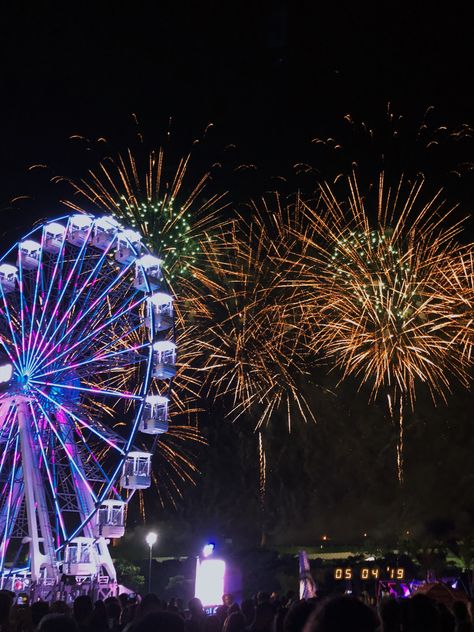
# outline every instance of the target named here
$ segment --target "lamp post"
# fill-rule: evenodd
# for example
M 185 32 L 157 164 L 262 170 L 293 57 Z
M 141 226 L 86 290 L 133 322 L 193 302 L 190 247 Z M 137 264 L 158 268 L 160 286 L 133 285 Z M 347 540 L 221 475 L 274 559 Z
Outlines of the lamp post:
M 146 537 L 146 541 L 149 546 L 149 562 L 148 585 L 148 592 L 151 593 L 151 583 L 152 561 L 152 552 L 153 546 L 157 540 L 157 534 L 153 532 L 149 532 Z

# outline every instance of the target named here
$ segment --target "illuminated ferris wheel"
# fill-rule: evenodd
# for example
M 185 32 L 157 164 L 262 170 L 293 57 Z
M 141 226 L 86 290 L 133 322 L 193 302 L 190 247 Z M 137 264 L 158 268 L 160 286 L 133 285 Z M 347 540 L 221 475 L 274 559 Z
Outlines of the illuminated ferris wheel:
M 172 297 L 166 292 L 159 260 L 146 249 L 138 234 L 119 225 L 113 218 L 74 214 L 38 226 L 0 258 L 0 380 L 4 389 L 0 399 L 0 588 L 31 589 L 42 595 L 64 585 L 103 585 L 102 595 L 117 579 L 107 542 L 124 534 L 126 504 L 135 490 L 150 487 L 152 453 L 160 434 L 168 430 L 168 398 L 175 367 Z

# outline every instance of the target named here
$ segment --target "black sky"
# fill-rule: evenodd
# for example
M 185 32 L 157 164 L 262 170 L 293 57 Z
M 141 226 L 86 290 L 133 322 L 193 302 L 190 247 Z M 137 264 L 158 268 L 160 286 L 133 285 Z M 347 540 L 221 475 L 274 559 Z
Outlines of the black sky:
M 434 105 L 444 121 L 474 123 L 473 25 L 471 3 L 391 2 L 367 3 L 275 1 L 143 2 L 138 3 L 20 2 L 3 5 L 0 17 L 0 134 L 0 207 L 8 207 L 10 198 L 26 192 L 35 196 L 18 215 L 7 211 L 0 215 L 2 234 L 12 227 L 24 233 L 34 218 L 57 213 L 54 192 L 40 190 L 44 181 L 34 179 L 27 169 L 33 163 L 46 163 L 69 176 L 78 176 L 86 170 L 79 153 L 71 151 L 68 137 L 78 133 L 93 138 L 107 136 L 122 150 L 133 131 L 130 114 L 136 112 L 147 135 L 165 129 L 172 115 L 174 140 L 181 151 L 212 120 L 216 145 L 237 144 L 241 160 L 257 164 L 262 173 L 281 173 L 306 156 L 314 135 L 329 135 L 347 111 L 362 118 L 379 117 L 389 102 L 406 117 L 420 118 L 428 105 Z M 412 474 L 421 490 L 420 476 L 426 476 L 428 486 L 446 485 L 444 512 L 450 513 L 458 495 L 436 470 L 442 461 Z M 454 427 L 455 449 L 449 460 L 449 472 L 471 468 L 465 435 L 467 415 L 461 432 Z M 438 447 L 442 451 L 445 434 L 455 423 L 443 409 L 436 411 L 436 430 L 441 437 Z M 378 502 L 381 516 L 386 509 L 382 486 L 372 494 L 368 510 L 372 515 Z M 349 450 L 348 455 L 339 451 L 340 463 L 363 458 Z M 324 454 L 330 454 L 333 429 L 321 444 Z M 457 403 L 458 417 L 465 415 L 466 394 Z M 472 493 L 464 502 L 463 511 L 474 511 Z M 328 501 L 323 497 L 313 510 L 318 517 Z M 344 510 L 358 499 L 346 496 Z M 361 493 L 368 485 L 362 480 L 355 486 Z M 341 509 L 335 496 L 332 517 Z M 206 492 L 201 490 L 192 502 L 199 503 Z M 366 525 L 363 518 L 356 518 L 358 528 Z M 421 425 L 430 425 L 422 413 Z M 425 437 L 417 444 L 421 451 Z
M 422 113 L 427 105 L 434 104 L 447 119 L 468 121 L 473 111 L 472 15 L 467 2 L 436 7 L 433 3 L 325 3 L 276 0 L 271 2 L 188 2 L 100 3 L 16 3 L 4 8 L 1 23 L 1 111 L 0 128 L 2 132 L 0 201 L 22 192 L 25 166 L 36 162 L 65 163 L 64 140 L 73 133 L 112 137 L 120 144 L 129 132 L 129 113 L 136 112 L 145 128 L 163 127 L 169 116 L 175 117 L 175 134 L 186 142 L 212 120 L 223 143 L 237 142 L 245 159 L 281 169 L 298 160 L 315 132 L 331 133 L 335 121 L 349 111 L 364 118 L 381 111 L 389 100 L 405 115 Z M 70 170 L 80 170 L 80 165 L 70 164 Z

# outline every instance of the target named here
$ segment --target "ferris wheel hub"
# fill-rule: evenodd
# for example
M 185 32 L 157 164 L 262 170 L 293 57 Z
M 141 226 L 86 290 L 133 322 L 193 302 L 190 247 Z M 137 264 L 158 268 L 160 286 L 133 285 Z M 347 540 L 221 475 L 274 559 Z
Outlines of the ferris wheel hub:
M 18 380 L 25 390 L 26 389 L 29 387 L 31 377 L 29 373 L 25 373 L 21 375 L 20 375 Z

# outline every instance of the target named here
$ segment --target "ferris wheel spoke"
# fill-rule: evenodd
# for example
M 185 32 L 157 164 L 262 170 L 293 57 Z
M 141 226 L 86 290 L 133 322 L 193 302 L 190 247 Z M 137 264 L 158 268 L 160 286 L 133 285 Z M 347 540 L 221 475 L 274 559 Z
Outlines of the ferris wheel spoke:
M 95 352 L 105 349 L 115 342 L 125 339 L 136 330 L 143 326 L 143 319 L 138 316 L 135 312 L 142 302 L 147 301 L 146 296 L 131 305 L 128 309 L 127 306 L 139 293 L 138 289 L 133 294 L 119 304 L 112 305 L 103 303 L 102 305 L 84 326 L 80 331 L 76 332 L 75 339 L 84 341 L 86 338 L 92 341 L 87 345 L 80 348 L 81 355 L 90 350 L 91 345 L 101 344 L 101 348 L 94 351 Z M 106 328 L 102 336 L 108 338 L 108 340 L 103 340 L 89 335 L 91 327 L 93 331 L 103 331 L 104 319 Z M 118 336 L 114 333 L 116 325 L 122 328 L 128 327 L 127 331 L 123 332 Z M 113 316 L 114 310 L 116 315 Z
M 62 336 L 48 352 L 44 357 L 45 358 L 49 357 L 65 340 L 69 335 L 70 337 L 80 322 L 83 322 L 86 317 L 93 313 L 97 309 L 98 315 L 103 308 L 103 306 L 105 297 L 111 292 L 117 283 L 128 270 L 131 264 L 128 265 L 118 276 L 114 277 L 113 281 L 109 284 L 101 294 L 85 312 L 81 312 L 73 324 L 68 327 Z M 77 334 L 78 338 L 82 332 L 90 326 L 90 319 L 86 321 L 83 330 Z M 126 298 L 129 302 L 139 291 L 135 291 L 133 295 Z M 59 326 L 53 331 L 53 336 L 58 332 Z M 65 315 L 60 323 L 61 325 L 64 320 Z
M 35 412 L 34 407 L 30 401 L 30 409 L 35 429 L 36 439 L 40 448 L 40 452 L 43 460 L 43 465 L 45 469 L 47 476 L 56 512 L 56 516 L 58 519 L 64 539 L 67 539 L 67 536 L 62 513 L 60 510 L 56 488 L 53 482 L 53 477 L 50 470 L 49 463 L 43 443 L 41 434 Z
M 129 313 L 146 301 L 147 297 L 145 296 L 134 303 L 130 305 L 125 309 L 105 322 L 99 327 L 90 333 L 82 339 L 77 340 L 74 344 L 48 362 L 44 363 L 44 360 L 48 358 L 52 351 L 42 358 L 43 361 L 40 366 L 44 368 L 52 364 L 63 357 L 68 354 L 80 345 L 84 348 L 84 345 L 88 340 L 93 339 L 103 330 L 121 318 L 126 314 Z
M 81 311 L 78 317 L 66 333 L 66 335 L 72 331 L 87 316 L 94 311 L 97 306 L 100 307 L 103 301 L 113 290 L 115 286 L 125 278 L 134 262 L 132 261 L 122 268 L 118 275 L 114 274 L 111 282 L 104 289 L 99 296 L 95 298 L 85 312 Z M 85 297 L 84 302 L 85 303 L 90 300 L 93 287 L 93 284 L 90 283 L 91 277 L 84 282 L 79 293 L 82 293 L 87 287 L 88 291 Z M 94 276 L 97 277 L 98 273 L 94 268 Z M 108 250 L 104 253 L 103 260 L 108 252 Z M 109 250 L 113 243 L 114 242 L 110 242 Z
M 66 239 L 63 239 L 59 250 L 57 254 L 52 274 L 50 278 L 49 285 L 46 296 L 46 298 L 41 306 L 41 314 L 39 322 L 36 328 L 34 339 L 34 344 L 32 348 L 37 346 L 45 316 L 48 313 L 49 303 L 53 289 L 55 286 L 56 279 L 62 272 L 64 265 L 64 254 L 66 243 Z M 28 366 L 29 366 L 31 358 L 29 353 L 28 360 Z
M 97 278 L 102 265 L 107 261 L 106 256 L 113 242 L 112 241 L 108 248 L 99 258 L 80 288 L 76 288 L 72 295 L 73 299 L 64 310 L 64 314 L 56 326 L 50 337 L 53 340 L 69 317 L 73 309 L 81 297 L 85 289 L 89 290 L 83 302 L 85 304 L 89 295 L 92 290 L 94 278 Z M 54 351 L 62 342 L 66 334 L 55 344 L 52 350 Z M 81 312 L 80 316 L 86 316 Z M 123 274 L 126 271 L 122 271 Z
M 123 303 L 112 306 L 103 304 L 90 318 L 88 322 L 85 322 L 81 328 L 75 332 L 73 340 L 80 340 L 87 336 L 91 329 L 95 329 L 103 324 L 105 320 L 109 318 L 113 314 L 114 308 L 116 312 L 124 309 L 129 301 L 124 301 Z M 117 324 L 122 328 L 139 328 L 142 324 L 142 322 L 133 310 L 128 313 L 124 313 L 119 317 L 123 320 Z M 103 333 L 104 341 L 102 338 L 92 341 L 94 344 L 98 342 L 104 348 L 110 346 L 110 342 L 117 341 L 117 336 L 114 335 L 112 326 L 108 332 L 107 330 Z M 128 332 L 123 334 L 124 339 L 128 335 L 129 329 Z M 133 296 L 129 298 L 134 299 Z M 89 349 L 90 345 L 86 348 Z
M 42 334 L 39 328 L 38 331 L 38 336 L 41 335 L 40 349 L 38 349 L 38 345 L 36 343 L 37 352 L 40 356 L 43 350 L 45 345 L 47 345 L 47 335 L 51 326 L 55 321 L 59 309 L 63 307 L 62 302 L 67 290 L 70 289 L 70 283 L 74 276 L 77 275 L 77 270 L 82 268 L 86 251 L 88 240 L 92 231 L 92 224 L 91 226 L 86 239 L 80 248 L 78 254 L 75 258 L 72 266 L 67 275 L 66 280 L 58 298 L 45 330 Z M 52 278 L 50 282 L 50 289 L 53 285 L 54 279 Z M 64 310 L 67 315 L 69 310 Z
M 80 438 L 82 443 L 87 451 L 90 457 L 103 476 L 105 480 L 106 484 L 110 484 L 112 485 L 114 481 L 110 479 L 110 478 L 104 470 L 99 461 L 97 457 L 90 447 L 80 431 L 78 429 L 77 433 Z M 116 495 L 119 496 L 117 489 L 113 486 L 113 490 Z M 106 449 L 109 450 L 109 448 Z
M 87 289 L 87 293 L 83 298 L 83 304 L 87 304 L 90 299 L 91 294 L 95 286 L 95 282 L 99 276 L 99 273 L 104 263 L 107 263 L 107 257 L 113 245 L 114 241 L 112 240 L 107 247 L 98 258 L 85 280 L 81 284 L 77 282 L 68 305 L 64 308 L 65 314 L 72 311 L 72 310 L 82 296 L 84 291 Z M 57 329 L 58 331 L 62 323 L 60 320 Z M 55 330 L 53 337 L 57 332 Z
M 32 383 L 44 386 L 50 386 L 62 389 L 71 390 L 90 393 L 96 395 L 125 399 L 137 400 L 141 401 L 144 397 L 124 392 L 107 390 L 98 388 L 90 388 L 81 386 L 81 387 L 65 384 L 41 381 L 34 379 Z
M 52 398 L 46 393 L 37 387 L 33 387 L 45 398 L 52 403 L 55 407 L 63 412 L 76 422 L 89 430 L 103 441 L 120 453 L 121 455 L 125 455 L 125 451 L 120 448 L 117 444 L 96 429 L 96 428 L 80 418 L 71 411 Z
M 95 355 L 87 360 L 75 363 L 53 370 L 43 373 L 35 374 L 35 378 L 42 378 L 52 374 L 56 375 L 61 373 L 66 372 L 91 364 L 103 362 L 129 353 L 134 353 L 149 347 L 150 343 L 145 343 L 103 355 Z M 140 328 L 137 326 L 132 329 L 123 336 L 126 338 L 130 334 Z M 111 341 L 100 350 L 102 351 L 111 345 L 116 343 L 116 339 Z
M 22 258 L 20 255 L 19 260 L 19 285 L 20 307 L 19 316 L 20 320 L 21 332 L 21 341 L 22 357 L 24 360 L 25 352 L 25 333 L 24 312 L 25 310 L 24 287 Z
M 42 259 L 39 263 L 36 273 L 35 284 L 32 303 L 30 322 L 30 329 L 28 339 L 27 349 L 26 354 L 26 366 L 30 365 L 29 364 L 29 359 L 30 355 L 33 336 L 34 320 L 35 320 L 39 286 L 40 286 L 40 278 L 42 281 L 43 275 L 43 262 Z M 43 233 L 41 244 L 41 250 L 43 253 L 44 232 Z
M 43 415 L 52 431 L 55 435 L 62 447 L 72 467 L 81 479 L 89 493 L 90 493 L 95 502 L 97 502 L 97 497 L 94 492 L 81 469 L 76 463 L 73 457 L 70 453 L 63 439 L 58 431 L 54 425 L 47 412 L 38 399 L 37 398 L 37 402 L 40 408 Z

